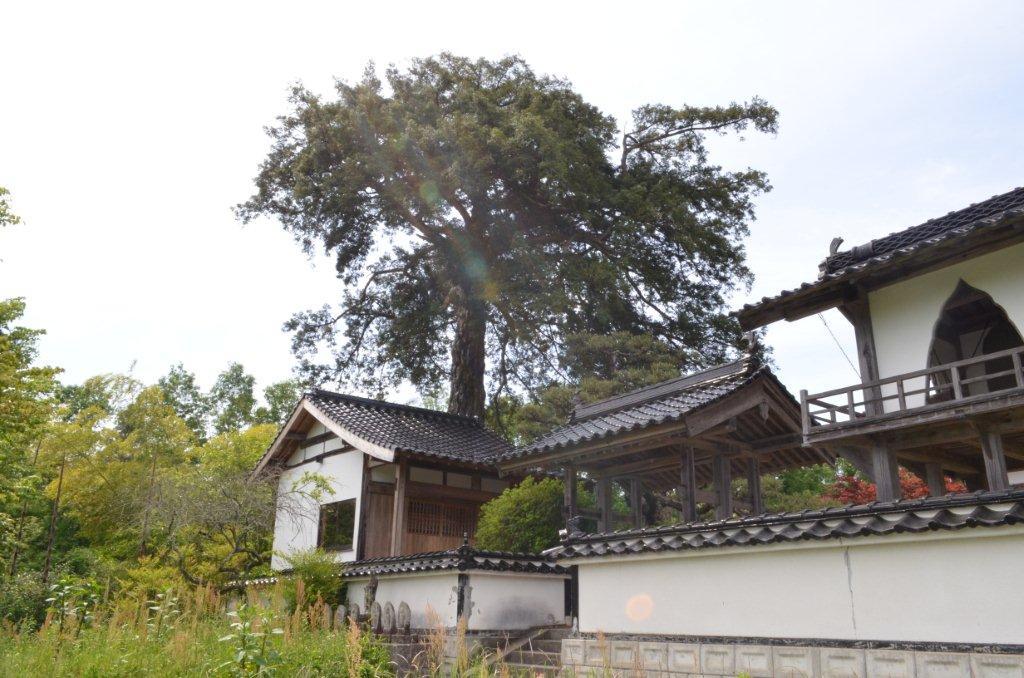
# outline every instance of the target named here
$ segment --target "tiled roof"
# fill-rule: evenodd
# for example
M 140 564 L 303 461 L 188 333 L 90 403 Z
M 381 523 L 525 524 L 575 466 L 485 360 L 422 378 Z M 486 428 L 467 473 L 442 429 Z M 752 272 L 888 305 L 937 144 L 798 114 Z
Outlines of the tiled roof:
M 359 560 L 342 564 L 338 576 L 345 578 L 439 571 L 489 571 L 552 574 L 568 574 L 568 569 L 557 564 L 551 556 L 543 554 L 530 554 L 479 550 L 465 546 L 442 551 Z M 272 576 L 248 580 L 233 581 L 227 584 L 228 589 L 244 588 L 248 586 L 270 586 L 278 583 L 279 577 Z
M 761 374 L 771 375 L 770 371 L 749 355 L 740 359 L 700 372 L 664 382 L 609 399 L 577 408 L 569 422 L 552 430 L 531 443 L 503 456 L 504 460 L 570 447 L 592 441 L 681 419 L 692 412 L 734 392 Z
M 546 555 L 483 551 L 464 546 L 449 550 L 402 556 L 387 557 L 364 560 L 346 564 L 342 576 L 353 577 L 389 574 L 451 570 L 464 571 L 489 571 L 564 574 L 568 569 L 556 564 L 552 558 Z
M 597 534 L 574 535 L 546 553 L 559 560 L 629 554 L 700 549 L 728 546 L 748 546 L 809 540 L 817 540 L 960 529 L 975 527 L 995 527 L 1024 523 L 1024 490 L 948 495 L 942 497 L 884 502 L 781 514 L 764 515 L 727 520 Z
M 1024 216 L 1024 186 L 913 227 L 874 240 L 846 251 L 839 252 L 826 258 L 820 265 L 820 273 L 817 280 L 743 306 L 736 314 L 742 316 L 760 308 L 773 305 L 796 295 L 810 291 L 831 282 L 868 272 L 876 267 L 891 261 L 914 255 L 927 248 L 958 239 L 980 230 L 1004 223 L 1009 219 Z
M 484 464 L 513 449 L 509 443 L 490 430 L 479 419 L 454 415 L 427 409 L 350 396 L 322 390 L 317 390 L 306 395 L 309 401 L 338 425 L 365 440 L 394 452 L 404 452 L 471 463 Z
M 866 244 L 830 256 L 823 262 L 824 273 L 833 274 L 838 273 L 851 266 L 889 255 L 909 247 L 930 243 L 933 239 L 946 237 L 950 234 L 958 235 L 962 229 L 976 227 L 986 221 L 998 220 L 1009 212 L 1020 212 L 1024 207 L 1024 186 L 926 222 L 922 224 L 872 240 Z

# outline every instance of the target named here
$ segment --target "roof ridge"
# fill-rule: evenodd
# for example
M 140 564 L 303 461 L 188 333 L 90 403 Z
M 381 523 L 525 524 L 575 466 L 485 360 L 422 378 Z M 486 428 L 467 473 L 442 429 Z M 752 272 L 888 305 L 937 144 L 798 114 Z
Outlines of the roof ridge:
M 828 520 L 915 511 L 926 511 L 1024 500 L 1024 489 L 1011 488 L 1006 490 L 979 490 L 970 492 L 883 501 L 876 500 L 860 504 L 848 504 L 836 507 L 811 508 L 754 515 L 641 528 L 628 528 L 620 530 L 592 533 L 569 539 L 566 543 L 580 543 L 630 537 L 655 537 L 681 533 L 734 530 L 754 526 L 817 520 Z
M 330 398 L 344 400 L 371 407 L 377 407 L 405 412 L 416 415 L 422 415 L 471 425 L 484 428 L 482 420 L 476 417 L 455 414 L 417 406 L 398 403 L 335 392 L 320 388 L 315 388 L 304 395 L 325 396 Z
M 692 386 L 699 385 L 715 379 L 739 373 L 735 368 L 740 366 L 749 371 L 753 365 L 756 369 L 757 362 L 748 352 L 736 359 L 708 368 L 636 389 L 591 403 L 575 407 L 568 422 L 581 422 L 598 415 L 608 414 L 622 408 L 636 406 Z M 637 400 L 631 398 L 649 393 L 648 397 Z M 617 401 L 623 401 L 614 406 L 610 406 Z

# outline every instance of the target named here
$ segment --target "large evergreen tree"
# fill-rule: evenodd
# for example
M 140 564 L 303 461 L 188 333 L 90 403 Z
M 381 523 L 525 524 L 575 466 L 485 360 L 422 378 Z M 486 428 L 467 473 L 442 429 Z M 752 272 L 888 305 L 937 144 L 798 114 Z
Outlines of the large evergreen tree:
M 407 71 L 389 67 L 383 83 L 370 68 L 359 83 L 338 85 L 336 98 L 326 100 L 300 87 L 293 90 L 292 111 L 269 130 L 274 144 L 256 179 L 257 193 L 238 210 L 245 222 L 263 214 L 279 219 L 308 252 L 320 247 L 334 257 L 343 292 L 339 305 L 296 314 L 288 324 L 307 377 L 315 381 L 368 379 L 375 385 L 407 378 L 427 391 L 449 377 L 449 411 L 481 416 L 485 401 L 485 364 L 489 358 L 496 392 L 512 382 L 529 387 L 556 367 L 562 339 L 571 333 L 620 331 L 649 334 L 679 349 L 689 367 L 720 359 L 737 336 L 724 311 L 724 294 L 748 277 L 741 241 L 752 217 L 752 197 L 769 186 L 763 174 L 753 170 L 729 172 L 709 161 L 706 135 L 776 128 L 777 112 L 760 100 L 720 107 L 645 105 L 635 110 L 625 130 L 560 79 L 536 74 L 519 58 L 474 61 L 446 54 L 413 62 Z M 333 355 L 325 364 L 316 356 L 326 346 Z

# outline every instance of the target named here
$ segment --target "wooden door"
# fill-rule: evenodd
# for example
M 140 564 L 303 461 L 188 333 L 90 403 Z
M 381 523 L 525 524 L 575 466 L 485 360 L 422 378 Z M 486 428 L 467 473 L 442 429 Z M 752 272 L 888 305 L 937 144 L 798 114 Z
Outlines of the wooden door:
M 365 551 L 362 557 L 367 559 L 371 558 L 384 557 L 390 555 L 391 528 L 393 509 L 393 491 L 386 491 L 370 488 L 366 495 L 366 508 L 367 514 L 364 526 L 366 532 L 364 542 Z

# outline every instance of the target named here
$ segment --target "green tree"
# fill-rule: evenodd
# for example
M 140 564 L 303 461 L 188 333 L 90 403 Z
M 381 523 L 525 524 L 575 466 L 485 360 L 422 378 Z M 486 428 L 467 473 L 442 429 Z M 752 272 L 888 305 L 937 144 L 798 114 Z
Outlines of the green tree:
M 255 378 L 250 374 L 246 373 L 244 367 L 238 363 L 231 363 L 217 378 L 209 394 L 209 401 L 213 414 L 214 430 L 218 434 L 241 429 L 251 425 L 256 422 L 255 411 L 256 407 L 255 386 Z
M 674 347 L 650 335 L 636 335 L 623 332 L 615 332 L 604 335 L 578 334 L 568 336 L 560 361 L 564 368 L 563 381 L 554 383 L 539 391 L 534 399 L 516 408 L 509 417 L 513 422 L 514 440 L 521 442 L 531 440 L 565 422 L 577 404 L 587 404 L 680 376 L 680 366 L 686 359 Z
M 206 440 L 210 407 L 208 400 L 201 392 L 195 374 L 185 369 L 183 364 L 179 363 L 172 366 L 167 374 L 158 380 L 158 384 L 162 390 L 167 401 L 173 408 L 177 414 L 190 428 L 198 441 L 202 442 Z
M 139 541 L 139 555 L 145 555 L 150 534 L 150 516 L 158 499 L 158 472 L 163 468 L 172 468 L 183 460 L 192 442 L 191 432 L 186 424 L 167 403 L 163 391 L 156 385 L 142 391 L 137 399 L 120 414 L 118 423 L 122 431 L 128 432 L 121 444 L 129 450 L 133 458 L 146 468 L 144 483 L 140 484 L 135 503 L 139 506 L 141 518 Z
M 34 465 L 46 425 L 52 415 L 59 369 L 37 365 L 38 341 L 44 331 L 22 327 L 17 324 L 25 309 L 24 299 L 0 300 L 0 541 L 4 546 L 0 551 L 1 565 L 8 566 L 7 558 L 16 559 L 17 549 L 22 546 L 24 521 L 28 504 L 38 492 Z M 10 223 L 13 216 L 3 216 L 5 207 L 0 207 L 0 215 Z
M 302 385 L 298 380 L 290 379 L 272 384 L 263 390 L 263 394 L 266 405 L 257 408 L 255 414 L 255 421 L 262 423 L 274 424 L 278 426 L 283 425 L 295 406 L 302 394 Z
M 232 431 L 215 436 L 194 453 L 195 464 L 181 467 L 168 478 L 168 490 L 162 494 L 154 509 L 154 521 L 162 531 L 170 560 L 183 578 L 193 583 L 218 582 L 246 576 L 255 568 L 269 563 L 273 525 L 277 508 L 276 498 L 277 492 L 277 478 L 271 473 L 255 479 L 251 477 L 251 471 L 278 431 L 275 424 L 262 424 L 240 431 Z M 280 501 L 287 503 L 290 497 L 282 497 Z
M 13 212 L 10 206 L 8 197 L 10 194 L 9 190 L 0 185 L 0 227 L 19 224 L 21 221 L 20 217 Z
M 408 378 L 426 393 L 448 379 L 450 412 L 484 415 L 486 363 L 489 358 L 495 394 L 509 384 L 532 386 L 549 378 L 567 334 L 618 331 L 651 335 L 679 350 L 688 368 L 720 360 L 738 338 L 735 323 L 725 314 L 725 294 L 749 278 L 741 243 L 753 214 L 752 197 L 770 187 L 763 173 L 754 170 L 726 171 L 709 160 L 708 136 L 748 130 L 775 132 L 778 112 L 760 100 L 720 107 L 645 105 L 636 109 L 621 135 L 615 120 L 584 100 L 566 80 L 535 74 L 520 57 L 477 61 L 444 54 L 414 61 L 408 70 L 386 69 L 386 86 L 370 67 L 356 84 L 338 83 L 336 99 L 324 99 L 298 86 L 291 97 L 293 109 L 269 131 L 274 144 L 256 179 L 257 192 L 237 212 L 245 222 L 262 215 L 276 217 L 308 252 L 320 246 L 333 257 L 344 290 L 338 307 L 297 313 L 288 324 L 303 373 L 316 384 L 330 378 L 369 381 L 369 387 Z M 334 359 L 322 365 L 315 356 L 326 346 Z
M 481 507 L 476 534 L 476 545 L 480 549 L 528 553 L 537 553 L 557 543 L 559 530 L 564 527 L 565 519 L 563 515 L 564 496 L 562 480 L 551 478 L 538 480 L 528 477 L 518 485 L 507 490 Z

